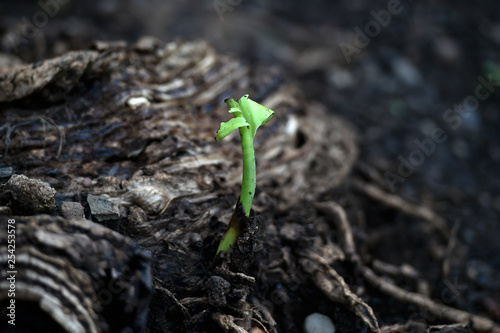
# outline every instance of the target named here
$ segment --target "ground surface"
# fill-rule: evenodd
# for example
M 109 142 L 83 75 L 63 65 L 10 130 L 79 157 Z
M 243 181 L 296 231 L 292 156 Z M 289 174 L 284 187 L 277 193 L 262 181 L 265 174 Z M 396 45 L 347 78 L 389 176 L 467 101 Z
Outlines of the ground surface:
M 268 308 L 277 322 L 276 329 L 283 332 L 300 332 L 304 316 L 315 311 L 329 315 L 342 333 L 366 330 L 349 299 L 335 298 L 322 288 L 324 276 L 339 283 L 318 258 L 306 251 L 312 249 L 326 257 L 355 293 L 371 306 L 381 326 L 417 320 L 425 324 L 398 329 L 402 331 L 424 331 L 429 325 L 463 321 L 457 313 L 445 315 L 443 309 L 423 309 L 416 304 L 396 297 L 397 292 L 383 289 L 364 268 L 368 267 L 397 286 L 426 295 L 438 303 L 488 317 L 498 323 L 500 316 L 500 246 L 498 241 L 500 204 L 498 168 L 500 162 L 498 97 L 500 32 L 498 4 L 494 1 L 484 1 L 480 6 L 464 1 L 419 2 L 401 1 L 401 12 L 391 15 L 391 21 L 376 34 L 347 61 L 339 46 L 343 42 L 353 45 L 354 27 L 364 28 L 374 17 L 369 13 L 387 9 L 388 2 L 345 1 L 334 4 L 327 2 L 301 3 L 282 5 L 260 2 L 244 1 L 220 17 L 211 2 L 199 3 L 150 1 L 145 3 L 104 1 L 85 5 L 71 2 L 60 7 L 34 37 L 26 36 L 20 45 L 7 38 L 9 33 L 23 27 L 23 16 L 30 20 L 41 9 L 36 3 L 19 1 L 14 4 L 1 4 L 2 49 L 30 63 L 68 51 L 87 48 L 90 42 L 97 39 L 136 41 L 142 35 L 154 35 L 168 42 L 179 37 L 208 40 L 219 53 L 231 53 L 250 65 L 275 64 L 289 72 L 285 79 L 302 89 L 307 105 L 319 100 L 332 115 L 341 115 L 353 125 L 358 135 L 359 158 L 344 182 L 314 198 L 317 203 L 338 202 L 347 213 L 361 262 L 352 254 L 339 263 L 334 254 L 346 233 L 329 223 L 337 217 L 335 208 L 299 203 L 285 211 L 277 210 L 279 190 L 257 203 L 266 220 L 272 220 L 275 230 L 266 230 L 270 247 L 257 256 L 257 264 L 246 273 L 257 278 L 252 294 Z M 210 240 L 186 256 L 200 263 L 211 260 L 217 235 L 204 230 L 203 236 Z M 182 284 L 182 278 L 162 281 L 178 299 L 202 295 Z M 176 332 L 184 323 L 174 308 L 161 324 Z M 208 267 L 192 266 L 193 285 L 206 280 Z M 154 300 L 155 311 L 174 306 L 172 298 Z M 478 92 L 485 93 L 476 110 L 472 96 L 478 96 L 477 86 L 485 81 L 493 82 Z M 235 200 L 238 187 L 234 184 L 232 197 L 220 205 L 226 212 Z M 191 327 L 194 331 L 214 329 L 204 321 Z M 122 168 L 124 178 L 131 177 L 137 166 L 133 160 L 129 170 Z M 40 176 L 25 164 L 14 171 Z M 110 172 L 104 168 L 86 176 L 96 179 Z M 191 315 L 206 308 L 202 302 L 189 308 Z M 470 109 L 461 111 L 456 106 L 466 101 L 472 103 Z M 421 147 L 414 141 L 425 142 L 434 137 L 434 144 Z M 176 216 L 189 216 L 189 207 L 183 207 Z M 114 152 L 108 147 L 99 152 L 105 157 Z M 407 171 L 400 160 L 414 161 Z M 130 143 L 129 150 L 140 149 L 140 144 Z M 349 248 L 342 244 L 342 254 L 349 254 Z M 254 272 L 259 267 L 270 267 L 267 271 Z M 212 225 L 219 234 L 223 226 Z M 77 87 L 84 93 L 90 87 Z M 123 162 L 112 157 L 110 163 Z M 419 206 L 404 206 L 407 201 Z M 273 188 L 270 182 L 261 188 Z M 169 218 L 163 215 L 159 225 Z M 436 136 L 435 128 L 444 130 Z M 221 311 L 236 316 L 241 314 Z

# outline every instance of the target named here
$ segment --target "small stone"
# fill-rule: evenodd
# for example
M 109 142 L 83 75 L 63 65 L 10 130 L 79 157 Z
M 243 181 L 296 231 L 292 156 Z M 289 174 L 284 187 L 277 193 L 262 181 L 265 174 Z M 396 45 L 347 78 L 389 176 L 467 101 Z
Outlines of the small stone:
M 356 83 L 351 71 L 338 67 L 334 67 L 336 68 L 331 68 L 329 71 L 329 80 L 336 88 L 341 89 L 345 89 L 351 87 Z
M 12 215 L 11 209 L 7 206 L 0 206 L 0 216 L 7 216 Z
M 420 86 L 423 82 L 423 77 L 419 69 L 411 62 L 405 58 L 401 57 L 403 58 L 398 58 L 393 60 L 391 64 L 393 70 L 395 74 L 402 83 L 408 86 L 413 87 Z
M 329 317 L 319 313 L 313 313 L 306 317 L 304 324 L 304 331 L 307 333 L 335 333 L 335 327 L 332 321 Z
M 437 36 L 433 39 L 434 41 L 434 50 L 438 57 L 439 56 L 444 63 L 453 64 L 459 64 L 462 52 L 460 47 L 458 43 L 452 38 L 448 36 Z
M 265 333 L 263 330 L 257 327 L 253 327 L 250 331 L 250 333 Z
M 150 104 L 148 99 L 146 97 L 140 96 L 142 97 L 132 97 L 128 99 L 127 104 L 130 108 L 135 109 L 139 107 L 139 106 L 146 105 L 146 106 Z
M 91 214 L 100 222 L 107 220 L 117 220 L 120 216 L 118 207 L 111 201 L 99 196 L 95 196 L 90 193 L 87 198 L 91 210 Z
M 4 167 L 0 168 L 0 178 L 6 178 L 10 177 L 13 173 L 13 168 L 11 167 Z
M 64 202 L 61 207 L 61 211 L 63 216 L 67 219 L 77 218 L 81 218 L 84 217 L 84 209 L 82 205 L 78 202 Z
M 13 175 L 5 185 L 7 189 L 11 192 L 12 198 L 12 207 L 13 213 L 21 215 L 30 215 L 42 213 L 50 213 L 53 209 L 55 205 L 55 197 L 56 191 L 46 183 L 38 179 L 31 179 L 24 175 Z
M 88 188 L 89 187 L 93 186 L 92 185 L 92 180 L 90 178 L 86 177 L 84 179 L 83 177 L 82 184 L 83 186 Z
M 149 36 L 145 36 L 143 37 L 142 37 L 136 42 L 135 47 L 137 50 L 144 51 L 151 51 L 155 49 L 157 47 L 161 45 L 161 41 L 155 37 Z

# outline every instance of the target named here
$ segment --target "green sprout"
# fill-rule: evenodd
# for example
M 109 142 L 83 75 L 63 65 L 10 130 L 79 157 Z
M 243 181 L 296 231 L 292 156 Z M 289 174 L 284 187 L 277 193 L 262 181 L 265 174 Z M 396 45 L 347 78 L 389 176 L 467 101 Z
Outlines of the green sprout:
M 241 192 L 239 202 L 231 219 L 229 226 L 218 247 L 217 254 L 222 251 L 226 251 L 234 244 L 241 233 L 241 229 L 239 226 L 239 218 L 236 212 L 240 203 L 246 216 L 250 216 L 252 202 L 254 197 L 256 185 L 256 172 L 255 153 L 253 143 L 256 132 L 259 126 L 266 124 L 275 112 L 249 99 L 248 95 L 245 95 L 237 101 L 228 98 L 225 102 L 229 107 L 229 113 L 232 113 L 235 117 L 226 122 L 222 122 L 215 138 L 218 142 L 238 127 L 241 139 L 243 162 L 243 171 Z

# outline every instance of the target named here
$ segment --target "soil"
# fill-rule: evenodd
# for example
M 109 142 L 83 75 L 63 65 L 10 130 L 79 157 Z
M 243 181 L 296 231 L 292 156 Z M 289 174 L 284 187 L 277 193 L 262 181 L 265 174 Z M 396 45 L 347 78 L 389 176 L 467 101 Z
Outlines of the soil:
M 498 104 L 500 28 L 497 1 L 483 1 L 480 6 L 466 1 L 402 2 L 378 33 L 368 31 L 363 41 L 354 39 L 358 27 L 362 32 L 381 10 L 389 10 L 389 1 L 351 1 L 278 4 L 254 1 L 231 2 L 223 13 L 213 3 L 151 1 L 140 2 L 65 3 L 34 33 L 13 44 L 10 33 L 26 34 L 23 17 L 32 20 L 43 8 L 37 3 L 22 0 L 1 8 L 2 53 L 0 72 L 1 175 L 0 215 L 21 220 L 21 216 L 38 219 L 63 215 L 62 204 L 75 201 L 83 206 L 86 221 L 94 221 L 134 241 L 151 261 L 152 295 L 130 293 L 129 297 L 152 297 L 147 321 L 129 326 L 130 331 L 175 332 L 303 332 L 304 317 L 317 311 L 330 317 L 339 332 L 500 332 L 500 235 L 499 128 Z M 257 142 L 258 185 L 254 207 L 257 217 L 231 253 L 214 262 L 216 247 L 229 221 L 238 197 L 241 166 L 237 135 L 216 144 L 213 138 L 220 122 L 229 119 L 223 99 L 245 94 L 276 111 L 274 119 L 259 130 Z M 9 182 L 12 173 L 43 181 L 55 190 L 54 204 L 27 191 L 28 199 Z M 113 332 L 117 315 L 111 310 L 98 313 L 101 332 Z M 345 43 L 356 46 L 358 50 L 345 57 Z M 89 195 L 102 198 L 98 213 Z M 25 330 L 47 332 L 42 325 Z

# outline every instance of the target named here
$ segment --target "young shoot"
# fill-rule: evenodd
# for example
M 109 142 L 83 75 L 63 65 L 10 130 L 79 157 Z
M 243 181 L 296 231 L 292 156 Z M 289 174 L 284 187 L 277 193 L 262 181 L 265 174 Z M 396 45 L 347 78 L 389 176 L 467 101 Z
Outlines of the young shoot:
M 230 222 L 229 227 L 219 245 L 217 254 L 221 251 L 226 251 L 235 243 L 241 232 L 238 215 L 236 212 L 238 205 L 242 205 L 245 215 L 250 216 L 252 202 L 254 197 L 256 185 L 256 170 L 254 146 L 253 145 L 255 135 L 258 127 L 265 124 L 270 120 L 275 112 L 249 99 L 248 95 L 245 95 L 237 101 L 228 98 L 225 102 L 229 107 L 229 113 L 232 113 L 235 117 L 226 122 L 222 122 L 218 131 L 215 139 L 219 141 L 231 133 L 233 130 L 238 129 L 240 134 L 242 148 L 243 166 L 242 184 L 239 202 Z

